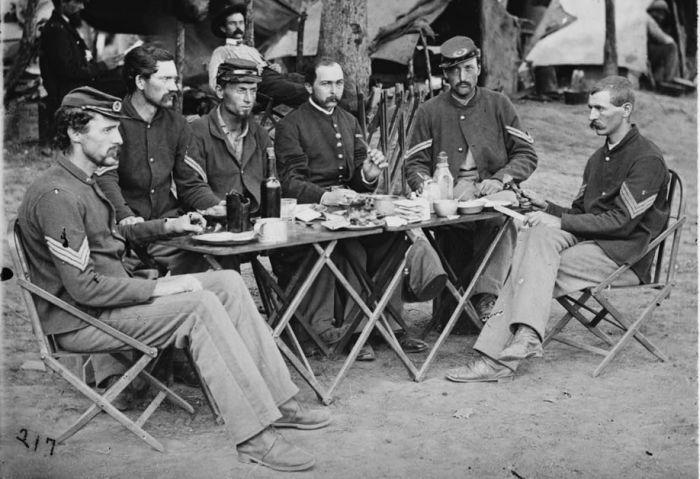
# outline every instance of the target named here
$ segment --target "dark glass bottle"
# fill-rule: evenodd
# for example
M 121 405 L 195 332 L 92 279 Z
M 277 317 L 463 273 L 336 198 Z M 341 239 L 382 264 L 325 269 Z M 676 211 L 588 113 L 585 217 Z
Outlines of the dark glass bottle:
M 271 217 L 280 217 L 281 201 L 281 185 L 276 176 L 276 161 L 274 152 L 274 148 L 270 147 L 266 150 L 268 163 L 268 177 L 261 185 L 261 201 L 260 214 L 262 218 Z

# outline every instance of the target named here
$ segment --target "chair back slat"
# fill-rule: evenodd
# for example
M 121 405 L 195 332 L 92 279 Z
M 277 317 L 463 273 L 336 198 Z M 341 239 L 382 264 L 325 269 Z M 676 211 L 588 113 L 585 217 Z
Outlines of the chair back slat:
M 18 277 L 30 283 L 31 280 L 28 263 L 25 255 L 18 222 L 16 218 L 11 220 L 8 226 L 7 242 L 8 241 L 10 255 Z M 53 355 L 56 351 L 53 345 L 44 333 L 37 309 L 31 294 L 26 288 L 20 287 L 21 292 L 36 341 L 38 343 L 42 359 L 47 356 Z
M 675 278 L 675 267 L 682 228 L 682 224 L 674 233 L 664 240 L 658 247 L 655 257 L 653 273 L 653 283 L 659 283 L 663 274 L 666 277 L 664 283 L 668 284 L 673 282 Z M 678 174 L 673 170 L 669 170 L 670 177 L 667 192 L 666 200 L 669 210 L 669 217 L 664 229 L 666 230 L 677 222 L 685 222 L 685 204 L 683 187 L 682 182 Z M 667 251 L 666 245 L 670 238 L 671 244 L 670 251 Z

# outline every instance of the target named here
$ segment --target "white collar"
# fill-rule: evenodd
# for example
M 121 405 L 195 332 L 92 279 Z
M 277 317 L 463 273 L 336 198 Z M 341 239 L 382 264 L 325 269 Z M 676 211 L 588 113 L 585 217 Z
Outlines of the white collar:
M 314 102 L 311 96 L 309 96 L 309 101 L 313 107 L 325 114 L 329 116 L 334 112 L 334 106 L 329 112 L 328 110 L 323 108 Z
M 608 150 L 610 151 L 612 150 L 621 143 L 622 139 L 615 143 L 611 143 L 609 139 L 607 141 Z
M 243 44 L 243 39 L 227 38 L 225 40 L 226 45 L 228 45 L 239 46 Z

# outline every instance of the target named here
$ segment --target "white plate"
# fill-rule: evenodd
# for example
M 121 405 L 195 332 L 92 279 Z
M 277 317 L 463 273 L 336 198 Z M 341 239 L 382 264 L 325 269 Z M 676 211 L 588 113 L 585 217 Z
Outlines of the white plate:
M 256 235 L 254 231 L 240 232 L 242 233 L 225 232 L 207 233 L 199 235 L 193 236 L 192 239 L 197 242 L 214 245 L 222 245 L 243 244 L 256 240 Z

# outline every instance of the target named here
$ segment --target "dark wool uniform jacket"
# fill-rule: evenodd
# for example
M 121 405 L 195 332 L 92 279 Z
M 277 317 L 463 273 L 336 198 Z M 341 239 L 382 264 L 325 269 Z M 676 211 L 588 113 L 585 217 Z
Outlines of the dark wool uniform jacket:
M 505 95 L 477 86 L 475 94 L 466 106 L 454 99 L 449 90 L 422 104 L 417 111 L 406 157 L 407 182 L 413 190 L 421 189 L 423 181 L 419 173 L 431 178 L 441 150 L 447 153 L 450 171 L 456 183 L 460 167 L 464 162 L 470 148 L 480 179 L 502 179 L 506 173 L 519 182 L 528 178 L 538 165 L 532 137 L 522 130 L 519 119 L 511 102 Z
M 275 134 L 275 148 L 277 163 L 277 171 L 281 178 L 283 196 L 297 198 L 300 203 L 318 203 L 325 192 L 332 186 L 339 185 L 360 192 L 373 191 L 377 183 L 366 183 L 362 180 L 361 171 L 367 152 L 360 140 L 362 134 L 356 117 L 336 106 L 330 115 L 320 111 L 308 101 L 279 121 Z
M 561 217 L 561 228 L 585 240 L 594 240 L 612 260 L 621 265 L 632 260 L 647 247 L 650 242 L 664 230 L 669 214 L 669 206 L 666 201 L 668 184 L 670 176 L 659 148 L 640 134 L 634 125 L 618 145 L 609 151 L 607 143 L 590 157 L 585 167 L 582 186 L 571 207 L 567 209 L 550 203 L 547 212 Z M 632 268 L 642 282 L 649 282 L 653 253 L 635 264 Z
M 98 183 L 116 209 L 117 221 L 129 216 L 140 216 L 146 220 L 159 218 L 176 216 L 181 206 L 171 186 L 175 183 L 177 195 L 186 195 L 186 190 L 190 188 L 202 187 L 202 180 L 197 176 L 192 174 L 192 169 L 186 165 L 184 160 L 190 140 L 191 131 L 184 117 L 173 109 L 159 108 L 151 123 L 144 121 L 132 105 L 131 95 L 124 97 L 122 113 L 128 117 L 121 119 L 120 130 L 123 142 L 119 159 L 119 166 L 107 170 L 101 169 L 96 172 Z
M 191 174 L 200 178 L 209 186 L 205 188 L 192 188 L 182 194 L 182 200 L 198 209 L 204 209 L 219 203 L 229 191 L 233 191 L 244 194 L 252 200 L 251 211 L 256 211 L 260 204 L 260 190 L 263 180 L 269 175 L 267 164 L 266 150 L 271 144 L 267 131 L 252 119 L 248 123 L 248 131 L 243 140 L 242 158 L 236 158 L 231 144 L 228 140 L 219 123 L 218 107 L 211 110 L 209 114 L 192 122 L 192 140 L 184 163 L 191 169 Z
M 48 95 L 48 106 L 51 114 L 57 109 L 66 93 L 80 86 L 93 86 L 97 73 L 106 69 L 103 63 L 88 62 L 86 55 L 88 47 L 76 29 L 66 21 L 58 11 L 54 12 L 41 30 L 40 45 L 40 69 L 43 83 Z
M 28 259 L 32 282 L 50 293 L 90 314 L 97 315 L 104 309 L 143 303 L 149 299 L 155 287 L 155 280 L 131 277 L 122 263 L 127 240 L 136 243 L 146 243 L 165 236 L 164 220 L 149 221 L 129 226 L 117 226 L 114 209 L 94 179 L 63 156 L 59 156 L 58 164 L 48 170 L 28 188 L 18 212 L 21 235 Z M 72 315 L 38 298 L 37 309 L 46 334 L 56 334 L 80 329 L 88 325 Z

